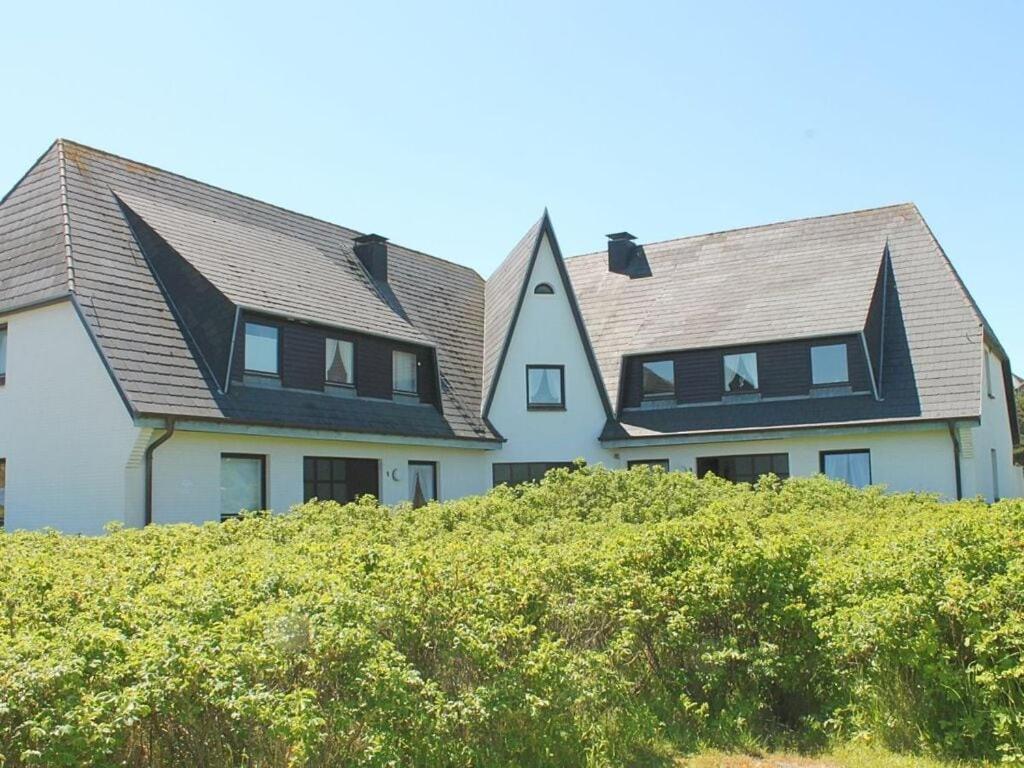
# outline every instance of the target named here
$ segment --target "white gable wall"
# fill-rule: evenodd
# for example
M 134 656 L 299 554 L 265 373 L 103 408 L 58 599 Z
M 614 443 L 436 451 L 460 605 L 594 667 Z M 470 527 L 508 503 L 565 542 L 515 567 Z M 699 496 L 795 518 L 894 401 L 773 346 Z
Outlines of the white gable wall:
M 135 427 L 97 351 L 70 300 L 1 317 L 8 327 L 7 382 L 0 389 L 0 458 L 6 459 L 6 530 L 37 529 L 49 526 L 71 533 L 100 533 L 109 521 L 137 524 L 141 507 L 141 452 L 134 450 L 143 433 Z
M 981 396 L 982 410 L 980 424 L 970 429 L 963 461 L 964 497 L 980 496 L 991 502 L 995 496 L 1006 498 L 1024 495 L 1024 482 L 1020 468 L 1013 465 L 1013 451 L 1009 417 L 1009 404 L 1006 396 L 1001 360 L 987 346 L 983 346 L 983 365 L 987 364 L 988 369 L 982 371 L 982 387 Z M 995 452 L 997 480 L 993 476 L 992 450 Z
M 598 440 L 606 419 L 601 399 L 550 243 L 544 234 L 531 275 L 527 279 L 527 292 L 512 332 L 509 348 L 498 378 L 489 416 L 491 423 L 507 441 L 500 451 L 487 454 L 492 462 L 539 462 L 570 461 L 581 457 L 592 463 L 606 463 L 610 453 L 601 447 Z M 527 411 L 526 368 L 527 364 L 552 364 L 565 366 L 566 407 L 564 411 Z M 554 289 L 554 295 L 534 294 L 534 287 L 540 283 L 549 283 Z

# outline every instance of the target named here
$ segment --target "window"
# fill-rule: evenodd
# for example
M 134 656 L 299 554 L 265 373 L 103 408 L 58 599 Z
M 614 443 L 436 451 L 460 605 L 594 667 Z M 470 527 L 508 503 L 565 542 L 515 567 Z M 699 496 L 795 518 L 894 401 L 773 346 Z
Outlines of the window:
M 6 358 L 7 336 L 7 326 L 0 323 L 0 385 L 5 384 L 6 374 Z
M 635 467 L 645 466 L 652 467 L 660 467 L 666 471 L 670 468 L 668 459 L 639 459 L 635 460 L 629 460 L 627 463 L 627 468 L 631 469 Z
M 221 520 L 237 516 L 241 510 L 263 510 L 266 506 L 265 492 L 266 484 L 265 472 L 266 462 L 265 456 L 258 455 L 221 453 L 220 488 L 220 514 Z
M 834 345 L 817 346 L 811 347 L 812 378 L 812 384 L 817 385 L 845 383 L 849 380 L 848 371 L 847 344 Z
M 245 337 L 244 360 L 246 372 L 268 375 L 279 375 L 279 331 L 278 327 L 248 322 L 245 325 Z
M 493 483 L 495 487 L 502 484 L 515 485 L 523 483 L 540 481 L 549 470 L 560 468 L 570 468 L 574 466 L 571 462 L 528 462 L 526 463 L 495 463 L 492 468 L 493 474 Z
M 354 382 L 354 346 L 352 342 L 333 338 L 327 338 L 325 346 L 325 380 L 328 384 L 344 386 L 352 386 Z
M 675 397 L 674 370 L 674 362 L 670 360 L 647 361 L 642 363 L 641 377 L 642 395 L 644 399 L 666 399 Z
M 544 365 L 527 365 L 527 404 L 529 410 L 556 410 L 565 409 L 564 366 Z
M 393 389 L 396 393 L 413 394 L 418 394 L 418 363 L 416 355 L 410 352 L 395 350 L 393 354 Z
M 316 498 L 323 501 L 332 500 L 341 503 L 348 503 L 363 495 L 372 495 L 379 498 L 378 462 L 373 459 L 364 459 L 321 457 L 304 457 L 304 501 Z
M 728 354 L 723 356 L 725 387 L 726 392 L 747 392 L 756 391 L 758 387 L 757 356 L 755 352 L 736 354 Z
M 987 396 L 994 399 L 993 380 L 991 360 L 992 358 L 986 347 L 984 351 L 984 374 Z M 0 374 L 2 374 L 2 362 L 0 362 Z M 2 376 L 0 376 L 0 383 L 2 383 Z
M 553 295 L 554 291 L 553 287 L 548 283 L 540 283 L 535 287 L 534 292 L 535 294 L 544 295 Z
M 5 521 L 5 500 L 6 478 L 6 460 L 1 458 L 0 459 L 0 530 L 3 529 Z
M 409 492 L 414 508 L 423 507 L 428 501 L 437 500 L 437 466 L 436 462 L 410 461 L 408 466 L 409 470 Z
M 871 484 L 870 451 L 865 449 L 846 451 L 823 451 L 820 455 L 820 471 L 830 478 L 844 481 L 854 487 L 864 487 Z
M 993 502 L 997 502 L 1000 500 L 998 464 L 998 457 L 997 450 L 993 448 L 990 450 L 990 454 L 992 477 Z
M 710 472 L 717 476 L 734 482 L 753 483 L 761 476 L 770 473 L 784 479 L 789 477 L 788 453 L 703 457 L 697 459 L 697 477 L 703 477 Z

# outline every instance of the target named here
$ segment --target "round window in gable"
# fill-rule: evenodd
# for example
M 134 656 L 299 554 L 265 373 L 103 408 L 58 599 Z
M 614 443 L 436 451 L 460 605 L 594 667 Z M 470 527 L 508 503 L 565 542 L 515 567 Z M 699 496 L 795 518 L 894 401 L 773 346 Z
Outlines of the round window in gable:
M 553 287 L 548 283 L 540 283 L 535 287 L 534 292 L 535 294 L 546 295 L 553 295 L 554 291 Z

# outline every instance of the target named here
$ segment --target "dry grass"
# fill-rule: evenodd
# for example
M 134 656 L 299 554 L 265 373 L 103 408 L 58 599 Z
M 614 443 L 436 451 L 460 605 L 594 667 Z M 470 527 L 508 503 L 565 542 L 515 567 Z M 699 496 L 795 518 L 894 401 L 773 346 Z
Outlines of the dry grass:
M 975 762 L 944 762 L 928 757 L 896 754 L 876 748 L 863 746 L 840 747 L 826 755 L 811 757 L 785 754 L 742 755 L 711 752 L 678 760 L 679 768 L 983 768 L 991 764 Z

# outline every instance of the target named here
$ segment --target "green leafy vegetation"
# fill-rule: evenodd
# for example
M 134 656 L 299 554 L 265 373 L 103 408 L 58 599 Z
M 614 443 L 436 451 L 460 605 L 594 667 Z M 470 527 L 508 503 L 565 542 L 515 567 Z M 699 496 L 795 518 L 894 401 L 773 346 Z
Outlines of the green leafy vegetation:
M 854 490 L 822 479 L 762 480 L 757 488 L 644 468 L 619 472 L 585 469 L 553 472 L 544 483 L 417 509 L 311 503 L 279 516 L 254 515 L 223 524 L 118 530 L 97 538 L 18 533 L 0 536 L 0 766 L 340 766 L 671 765 L 705 748 L 811 750 L 855 742 L 942 759 L 1021 760 L 1024 755 L 1024 502 L 942 504 L 933 497 Z

